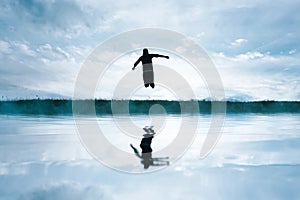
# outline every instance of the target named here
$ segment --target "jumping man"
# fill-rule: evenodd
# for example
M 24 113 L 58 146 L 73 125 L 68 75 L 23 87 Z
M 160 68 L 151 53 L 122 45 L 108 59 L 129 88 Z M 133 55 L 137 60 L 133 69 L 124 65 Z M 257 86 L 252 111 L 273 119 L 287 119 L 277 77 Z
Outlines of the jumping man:
M 144 48 L 146 49 L 143 49 L 143 55 L 134 63 L 134 67 L 131 69 L 134 70 L 135 68 L 139 63 L 140 62 L 142 62 L 143 68 L 143 74 L 144 86 L 147 87 L 150 85 L 153 89 L 155 87 L 154 80 L 154 75 L 153 71 L 152 58 L 157 57 L 161 57 L 169 59 L 169 56 L 167 56 L 156 54 L 149 54 L 148 49 Z

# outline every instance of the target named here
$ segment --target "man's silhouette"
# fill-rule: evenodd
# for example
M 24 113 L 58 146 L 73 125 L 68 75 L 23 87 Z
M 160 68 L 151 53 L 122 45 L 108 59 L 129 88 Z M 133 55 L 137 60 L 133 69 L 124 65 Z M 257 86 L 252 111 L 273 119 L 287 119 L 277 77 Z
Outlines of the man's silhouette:
M 154 75 L 153 71 L 152 58 L 157 57 L 161 57 L 169 59 L 169 56 L 167 56 L 156 54 L 149 54 L 148 49 L 144 48 L 146 49 L 143 49 L 143 55 L 134 63 L 134 67 L 131 69 L 134 70 L 135 68 L 139 63 L 140 62 L 142 62 L 143 68 L 143 74 L 144 86 L 147 87 L 150 85 L 153 89 L 155 87 L 154 80 Z
M 152 130 L 153 126 L 147 126 L 143 128 L 146 133 L 147 134 L 144 134 L 140 144 L 140 148 L 142 149 L 142 154 L 140 154 L 138 150 L 131 144 L 130 145 L 134 152 L 137 157 L 141 159 L 141 164 L 145 165 L 144 166 L 144 169 L 148 169 L 151 166 L 158 166 L 169 165 L 168 157 L 157 158 L 153 158 L 152 155 L 152 150 L 151 146 L 152 140 L 155 134 L 154 130 L 153 129 Z

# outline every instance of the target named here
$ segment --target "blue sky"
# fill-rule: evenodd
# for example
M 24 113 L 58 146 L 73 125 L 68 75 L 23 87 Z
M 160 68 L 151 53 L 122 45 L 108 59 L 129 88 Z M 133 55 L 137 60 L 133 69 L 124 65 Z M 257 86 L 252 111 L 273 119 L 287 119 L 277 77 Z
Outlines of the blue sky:
M 41 97 L 72 97 L 75 80 L 81 65 L 89 54 L 102 42 L 111 37 L 122 32 L 134 29 L 148 27 L 165 28 L 179 32 L 193 39 L 205 49 L 215 64 L 223 81 L 226 97 L 230 99 L 255 100 L 269 99 L 282 100 L 300 100 L 300 58 L 299 54 L 300 18 L 300 1 L 239 1 L 235 0 L 215 1 L 162 1 L 115 1 L 111 2 L 98 0 L 77 1 L 59 0 L 18 0 L 14 1 L 2 0 L 0 4 L 0 98 L 32 98 L 37 95 Z M 147 90 L 143 90 L 140 95 L 147 97 Z M 198 98 L 207 98 L 203 92 Z M 132 68 L 132 63 L 128 63 L 128 70 Z M 107 93 L 113 89 L 107 86 Z

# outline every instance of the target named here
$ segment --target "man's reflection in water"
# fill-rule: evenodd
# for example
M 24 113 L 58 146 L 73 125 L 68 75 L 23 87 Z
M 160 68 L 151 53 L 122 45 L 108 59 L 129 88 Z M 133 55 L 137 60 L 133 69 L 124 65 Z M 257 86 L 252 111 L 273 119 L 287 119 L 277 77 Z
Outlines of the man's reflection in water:
M 146 133 L 141 141 L 140 146 L 141 150 L 142 148 L 142 152 L 141 156 L 139 152 L 131 143 L 130 145 L 134 151 L 135 155 L 141 159 L 141 163 L 144 165 L 144 169 L 148 169 L 150 165 L 151 166 L 158 166 L 169 165 L 168 157 L 152 158 L 152 150 L 151 146 L 152 140 L 155 134 L 156 134 L 154 130 L 153 131 L 153 126 L 147 126 L 142 129 L 146 132 Z

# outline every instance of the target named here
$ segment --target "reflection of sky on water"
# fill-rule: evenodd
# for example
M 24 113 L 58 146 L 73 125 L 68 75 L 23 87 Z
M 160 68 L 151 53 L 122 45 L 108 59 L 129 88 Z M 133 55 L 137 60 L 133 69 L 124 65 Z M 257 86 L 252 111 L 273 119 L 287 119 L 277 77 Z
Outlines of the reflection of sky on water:
M 300 161 L 299 157 L 300 147 L 300 115 L 228 115 L 224 129 L 224 133 L 214 151 L 205 160 L 199 160 L 198 155 L 210 120 L 209 116 L 200 116 L 200 124 L 199 131 L 193 145 L 179 161 L 160 171 L 143 175 L 132 175 L 118 172 L 110 169 L 93 160 L 83 148 L 76 134 L 73 119 L 68 117 L 40 118 L 8 116 L 1 116 L 0 125 L 0 199 L 124 199 L 179 199 L 234 199 L 299 199 L 300 171 Z M 179 118 L 175 116 L 168 116 L 168 124 L 164 128 L 169 130 L 153 139 L 152 149 L 161 148 L 174 134 L 172 123 L 177 125 Z M 131 143 L 138 147 L 140 140 L 118 136 L 118 132 L 112 131 L 106 135 L 108 139 L 134 155 L 129 145 Z M 102 126 L 107 130 L 113 130 L 112 119 L 108 117 L 99 119 Z M 142 117 L 135 124 L 142 126 L 149 125 L 142 123 L 148 120 Z M 190 121 L 193 123 L 193 116 Z M 141 135 L 143 131 L 141 126 Z

